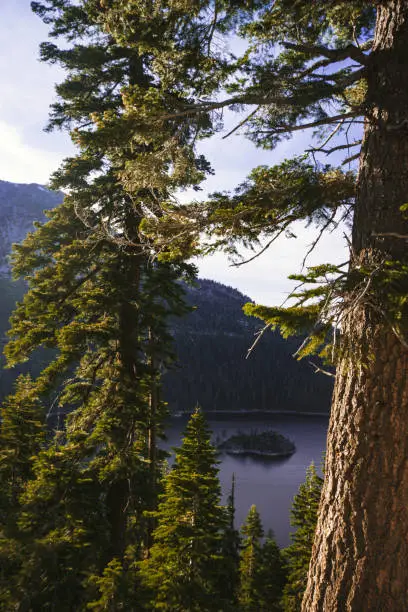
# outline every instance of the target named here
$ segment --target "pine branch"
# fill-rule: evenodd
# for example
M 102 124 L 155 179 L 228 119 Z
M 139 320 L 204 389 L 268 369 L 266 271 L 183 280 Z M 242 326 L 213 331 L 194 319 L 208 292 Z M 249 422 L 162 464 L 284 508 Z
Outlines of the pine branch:
M 346 59 L 351 59 L 363 65 L 367 65 L 369 61 L 369 56 L 365 55 L 361 49 L 351 44 L 342 49 L 329 49 L 323 46 L 318 46 L 297 44 L 284 41 L 283 46 L 289 49 L 309 55 L 321 55 L 335 62 L 343 61 Z
M 239 267 L 243 265 L 251 262 L 263 254 L 275 241 L 286 229 L 290 222 L 287 222 L 272 238 L 263 248 L 254 255 L 248 259 L 244 261 L 231 264 L 232 267 Z
M 360 152 L 356 153 L 356 154 L 349 157 L 344 160 L 341 165 L 347 165 L 345 164 L 350 163 L 355 160 L 359 158 L 360 156 Z
M 258 134 L 263 134 L 267 135 L 289 133 L 302 130 L 342 121 L 342 120 L 351 118 L 353 119 L 359 116 L 360 112 L 354 111 L 352 112 L 345 113 L 299 125 L 292 126 L 288 125 L 277 126 L 275 130 L 261 130 L 255 133 Z
M 325 155 L 329 155 L 335 152 L 341 150 L 348 149 L 361 145 L 362 141 L 363 140 L 359 140 L 352 143 L 349 143 L 335 146 L 329 149 L 325 149 L 323 148 L 325 143 L 323 143 L 323 145 L 319 147 L 307 149 L 307 152 L 315 152 L 313 153 L 321 152 L 327 154 Z M 341 127 L 340 123 L 337 128 L 336 126 L 336 131 Z
M 257 113 L 259 109 L 259 104 L 258 107 L 248 115 L 240 122 L 229 132 L 224 136 L 223 135 L 222 139 L 225 139 L 232 135 L 235 132 L 241 127 L 248 121 Z

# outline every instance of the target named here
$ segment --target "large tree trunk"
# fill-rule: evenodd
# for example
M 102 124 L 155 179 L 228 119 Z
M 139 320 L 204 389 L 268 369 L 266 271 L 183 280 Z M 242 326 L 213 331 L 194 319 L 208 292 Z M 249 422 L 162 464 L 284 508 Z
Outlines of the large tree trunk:
M 373 276 L 369 289 L 360 291 L 360 299 L 349 300 L 350 310 L 343 329 L 345 351 L 338 367 L 328 438 L 325 479 L 307 587 L 302 606 L 302 611 L 406 612 L 408 608 L 408 353 L 406 345 L 394 334 L 386 314 L 373 304 L 372 290 L 375 285 Z M 385 257 L 407 261 L 407 241 L 387 233 L 408 234 L 408 226 L 400 211 L 400 206 L 408 201 L 408 0 L 378 2 L 374 47 L 368 77 L 368 105 L 364 138 L 361 155 L 353 233 L 353 267 L 363 263 L 374 269 Z

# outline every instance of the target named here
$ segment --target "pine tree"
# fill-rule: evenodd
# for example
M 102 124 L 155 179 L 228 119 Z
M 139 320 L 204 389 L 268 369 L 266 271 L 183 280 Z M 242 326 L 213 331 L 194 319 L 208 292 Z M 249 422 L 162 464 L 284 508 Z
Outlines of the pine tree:
M 164 216 L 148 221 L 145 231 L 156 240 L 164 256 L 222 248 L 236 256 L 241 245 L 254 248 L 256 257 L 280 235 L 296 236 L 296 221 L 317 226 L 314 247 L 323 234 L 347 219 L 352 225 L 349 261 L 341 265 L 325 262 L 292 277 L 300 283 L 286 309 L 249 304 L 246 311 L 288 335 L 308 335 L 297 356 L 316 353 L 337 365 L 322 501 L 303 609 L 308 612 L 325 609 L 405 609 L 408 596 L 408 549 L 408 520 L 397 520 L 408 503 L 408 481 L 401 475 L 406 472 L 408 395 L 407 309 L 408 265 L 406 243 L 408 228 L 406 194 L 408 189 L 407 92 L 408 7 L 405 0 L 350 0 L 328 1 L 258 0 L 242 3 L 225 0 L 215 3 L 206 0 L 190 3 L 161 0 L 151 14 L 143 0 L 130 0 L 123 11 L 120 0 L 113 0 L 100 11 L 114 37 L 131 44 L 136 26 L 153 19 L 161 28 L 159 36 L 149 46 L 159 68 L 155 91 L 156 107 L 150 106 L 148 116 L 142 95 L 127 98 L 128 112 L 141 117 L 150 130 L 168 123 L 193 130 L 198 139 L 222 130 L 222 108 L 243 111 L 231 133 L 243 132 L 258 146 L 269 150 L 298 131 L 314 131 L 303 155 L 274 166 L 256 168 L 234 193 L 215 193 L 208 202 L 170 207 Z M 224 52 L 219 40 L 234 34 L 243 37 L 248 46 L 239 58 Z M 172 114 L 163 108 L 163 102 L 170 93 L 184 92 Z M 341 166 L 326 164 L 326 155 L 346 156 Z M 204 229 L 213 239 L 200 248 L 199 239 Z M 350 164 L 358 158 L 360 166 L 357 175 Z M 124 184 L 131 191 L 131 168 Z
M 20 375 L 16 382 L 14 395 L 8 397 L 1 406 L 0 435 L 0 474 L 1 506 L 0 515 L 2 524 L 4 524 L 12 508 L 18 504 L 18 498 L 23 491 L 25 483 L 32 477 L 32 471 L 33 457 L 38 453 L 45 442 L 44 409 L 35 392 L 35 387 L 29 375 Z
M 269 531 L 262 546 L 261 565 L 258 572 L 258 577 L 260 585 L 259 590 L 259 599 L 260 605 L 259 609 L 272 612 L 278 612 L 282 610 L 281 602 L 283 590 L 287 579 L 287 574 L 282 553 L 274 538 L 273 532 Z
M 227 521 L 223 532 L 222 539 L 221 555 L 223 560 L 222 565 L 219 571 L 219 588 L 223 598 L 226 602 L 230 602 L 231 609 L 235 610 L 237 606 L 237 598 L 239 582 L 240 543 L 240 535 L 235 526 L 235 489 L 236 483 L 235 474 L 233 474 L 230 494 L 229 494 L 226 507 L 227 517 Z
M 245 522 L 241 529 L 243 540 L 240 563 L 240 574 L 239 603 L 240 609 L 246 612 L 254 612 L 259 609 L 258 588 L 258 570 L 261 563 L 262 540 L 264 533 L 260 517 L 255 505 L 252 505 Z
M 264 532 L 259 514 L 254 504 L 250 509 L 246 520 L 241 530 L 242 536 L 242 547 L 240 565 L 239 607 L 243 612 L 256 612 L 279 611 L 282 591 L 285 580 L 285 573 L 279 548 L 270 530 L 264 542 Z
M 25 560 L 14 577 L 17 602 L 29 609 L 79 609 L 109 600 L 112 607 L 123 605 L 125 584 L 131 598 L 137 581 L 132 566 L 145 552 L 152 527 L 143 513 L 155 507 L 160 464 L 164 456 L 157 448 L 166 408 L 160 393 L 160 376 L 174 359 L 168 319 L 186 312 L 179 278 L 192 278 L 194 268 L 181 262 L 155 263 L 151 246 L 141 235 L 140 228 L 144 215 L 159 214 L 161 202 L 171 197 L 171 186 L 182 186 L 177 180 L 156 190 L 142 180 L 131 198 L 118 180 L 130 162 L 143 168 L 145 151 L 151 146 L 160 147 L 160 143 L 149 144 L 147 135 L 133 129 L 134 142 L 128 143 L 129 126 L 124 111 L 122 89 L 131 84 L 145 90 L 155 78 L 151 58 L 130 47 L 117 45 L 102 29 L 93 13 L 90 1 L 49 0 L 32 3 L 33 9 L 50 27 L 50 34 L 58 43 L 42 43 L 41 60 L 63 66 L 67 78 L 57 86 L 58 101 L 53 105 L 48 129 L 67 129 L 78 148 L 78 154 L 66 160 L 52 178 L 52 188 L 67 190 L 63 204 L 48 214 L 49 219 L 14 250 L 14 275 L 26 277 L 29 290 L 14 313 L 6 353 L 9 367 L 28 359 L 39 346 L 53 349 L 54 358 L 33 384 L 33 393 L 46 399 L 50 424 L 53 415 L 70 413 L 63 428 L 33 462 L 33 479 L 25 483 L 16 520 L 25 542 L 19 544 Z M 123 575 L 120 580 L 110 580 L 120 566 Z
M 321 494 L 323 479 L 319 476 L 313 463 L 307 469 L 305 482 L 300 485 L 298 493 L 294 498 L 291 513 L 291 525 L 296 528 L 295 533 L 291 535 L 292 543 L 284 552 L 284 556 L 288 573 L 287 582 L 284 589 L 283 604 L 285 612 L 300 612 L 304 593 L 306 588 L 308 571 L 310 562 L 317 521 L 318 510 Z
M 220 505 L 220 487 L 218 476 L 216 452 L 210 441 L 210 433 L 200 410 L 196 409 L 189 422 L 180 448 L 176 450 L 176 456 L 174 466 L 164 479 L 164 492 L 155 515 L 157 524 L 153 534 L 153 544 L 148 558 L 140 564 L 144 581 L 151 593 L 151 609 L 192 612 L 231 610 L 231 602 L 225 600 L 223 589 L 219 581 L 219 574 L 222 570 L 224 561 L 222 554 L 223 536 L 227 521 L 226 509 Z

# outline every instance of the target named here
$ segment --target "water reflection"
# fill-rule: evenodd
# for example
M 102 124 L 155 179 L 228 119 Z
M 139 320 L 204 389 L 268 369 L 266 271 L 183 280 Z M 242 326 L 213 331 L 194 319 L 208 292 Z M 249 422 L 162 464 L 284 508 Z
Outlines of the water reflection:
M 280 457 L 275 457 L 268 455 L 260 455 L 248 453 L 248 454 L 243 453 L 239 454 L 229 454 L 222 451 L 219 455 L 220 460 L 224 462 L 227 457 L 232 457 L 237 463 L 241 463 L 244 465 L 248 465 L 249 462 L 253 462 L 259 464 L 261 468 L 262 466 L 267 469 L 273 466 L 276 467 L 283 464 L 288 462 L 292 456 Z

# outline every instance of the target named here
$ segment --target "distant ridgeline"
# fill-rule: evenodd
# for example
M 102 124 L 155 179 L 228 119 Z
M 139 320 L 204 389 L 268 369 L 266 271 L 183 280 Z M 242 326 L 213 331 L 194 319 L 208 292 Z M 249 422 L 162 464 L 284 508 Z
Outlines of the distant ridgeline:
M 261 325 L 257 320 L 246 317 L 242 312 L 242 305 L 251 299 L 234 289 L 210 280 L 199 280 L 196 287 L 187 287 L 187 301 L 197 309 L 185 318 L 174 321 L 173 328 L 179 367 L 165 375 L 163 392 L 172 412 L 190 412 L 197 402 L 207 411 L 284 411 L 329 412 L 333 379 L 314 372 L 308 363 L 296 361 L 292 356 L 301 343 L 301 339 L 283 340 L 277 332 L 266 333 L 247 360 L 246 355 Z M 55 207 L 61 200 L 62 194 L 48 191 L 39 185 L 16 184 L 0 181 L 0 334 L 2 346 L 5 341 L 8 319 L 16 301 L 21 299 L 24 293 L 24 284 L 11 282 L 7 259 L 12 243 L 21 241 L 27 232 L 32 230 L 34 220 L 44 220 L 43 210 Z M 12 391 L 13 381 L 21 371 L 30 371 L 35 377 L 46 363 L 46 352 L 34 355 L 30 363 L 11 370 L 0 369 L 0 399 Z

